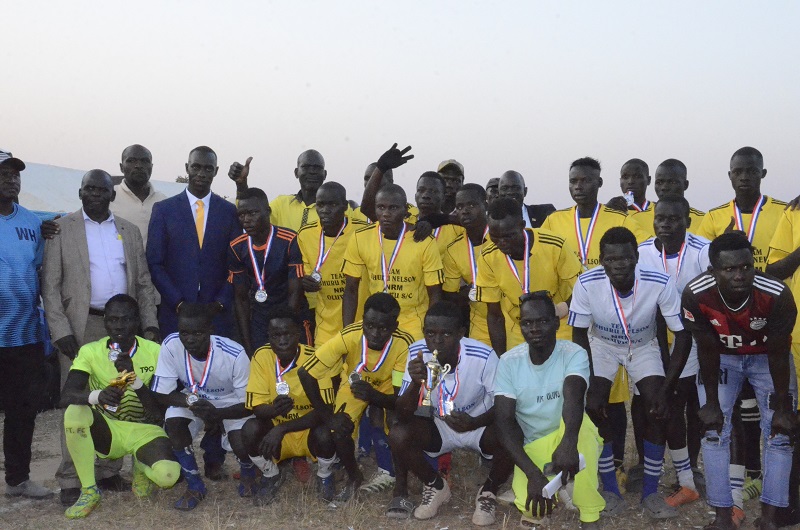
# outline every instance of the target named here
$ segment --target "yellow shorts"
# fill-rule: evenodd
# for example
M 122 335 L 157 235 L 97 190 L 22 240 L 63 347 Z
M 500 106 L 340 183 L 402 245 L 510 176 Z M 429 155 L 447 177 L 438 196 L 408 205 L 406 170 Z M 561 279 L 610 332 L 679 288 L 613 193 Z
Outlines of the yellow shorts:
M 166 432 L 159 426 L 151 424 L 131 422 L 111 419 L 103 414 L 98 414 L 94 417 L 100 416 L 107 424 L 111 434 L 111 446 L 107 455 L 97 452 L 100 457 L 111 459 L 117 459 L 129 454 L 135 455 L 138 450 L 142 447 L 155 439 L 167 436 Z
M 628 378 L 627 374 L 622 366 L 620 366 L 611 388 L 609 400 L 609 403 L 624 403 L 630 399 L 630 392 Z
M 306 430 L 287 433 L 282 440 L 280 457 L 278 461 L 282 461 L 294 457 L 309 457 L 314 458 L 309 449 L 308 445 L 308 441 L 310 430 L 306 428 Z

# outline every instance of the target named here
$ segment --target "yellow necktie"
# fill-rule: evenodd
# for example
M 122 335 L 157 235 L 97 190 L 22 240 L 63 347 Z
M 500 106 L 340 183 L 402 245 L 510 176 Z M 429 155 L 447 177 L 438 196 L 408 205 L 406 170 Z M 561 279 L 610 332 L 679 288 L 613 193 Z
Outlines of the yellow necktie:
M 204 206 L 202 200 L 196 201 L 197 208 L 195 224 L 200 247 L 201 249 L 203 244 L 204 228 Z

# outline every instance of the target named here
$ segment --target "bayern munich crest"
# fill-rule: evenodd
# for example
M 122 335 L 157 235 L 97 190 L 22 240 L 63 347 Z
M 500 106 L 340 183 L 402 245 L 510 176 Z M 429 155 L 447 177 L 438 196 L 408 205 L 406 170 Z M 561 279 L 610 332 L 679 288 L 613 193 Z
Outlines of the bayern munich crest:
M 759 330 L 765 327 L 768 321 L 764 318 L 752 317 L 750 323 L 750 328 L 754 330 Z

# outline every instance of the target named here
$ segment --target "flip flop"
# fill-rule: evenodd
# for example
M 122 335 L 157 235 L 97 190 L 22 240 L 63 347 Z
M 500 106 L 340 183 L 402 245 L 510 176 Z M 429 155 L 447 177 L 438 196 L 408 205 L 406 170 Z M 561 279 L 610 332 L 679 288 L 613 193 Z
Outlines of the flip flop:
M 412 513 L 413 513 L 414 505 L 407 497 L 398 496 L 393 498 L 386 509 L 385 515 L 390 518 L 397 519 L 409 519 Z

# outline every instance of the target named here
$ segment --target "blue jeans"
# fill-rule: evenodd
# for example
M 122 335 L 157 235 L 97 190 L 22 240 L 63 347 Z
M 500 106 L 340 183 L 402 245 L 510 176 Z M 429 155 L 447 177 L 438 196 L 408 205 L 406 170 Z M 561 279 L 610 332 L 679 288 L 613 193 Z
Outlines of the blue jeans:
M 721 354 L 720 359 L 720 370 L 718 392 L 720 406 L 724 417 L 724 425 L 721 433 L 707 431 L 702 440 L 702 448 L 705 471 L 708 504 L 714 507 L 733 507 L 729 476 L 731 421 L 732 412 L 744 381 L 748 380 L 754 389 L 760 412 L 764 449 L 763 462 L 763 486 L 761 502 L 778 507 L 788 507 L 788 490 L 793 450 L 788 436 L 782 434 L 770 437 L 771 424 L 773 412 L 769 407 L 769 397 L 774 391 L 767 355 L 733 355 Z M 705 387 L 698 376 L 698 391 L 700 406 L 706 405 Z M 797 382 L 791 367 L 790 392 L 796 397 Z

